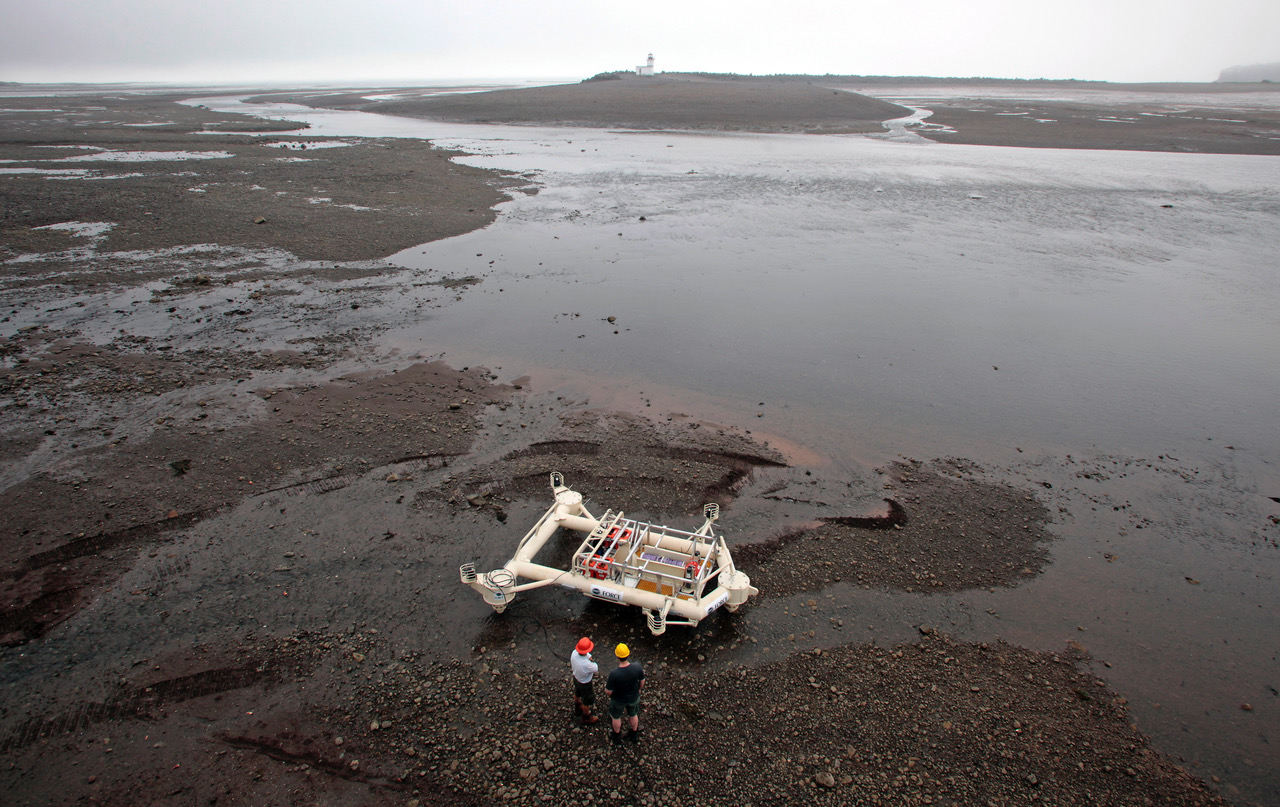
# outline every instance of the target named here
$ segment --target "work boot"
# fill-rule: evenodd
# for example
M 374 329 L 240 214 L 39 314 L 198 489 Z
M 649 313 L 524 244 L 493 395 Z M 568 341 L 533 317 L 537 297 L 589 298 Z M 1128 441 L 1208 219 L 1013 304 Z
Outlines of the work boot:
M 641 731 L 639 728 L 630 732 L 627 739 L 633 743 L 638 743 L 640 739 Z
M 589 710 L 584 709 L 582 717 L 582 725 L 591 725 L 596 724 L 599 720 L 598 716 L 592 715 Z
M 622 734 L 619 730 L 615 732 L 611 732 L 611 742 L 615 745 L 621 745 L 622 739 Z

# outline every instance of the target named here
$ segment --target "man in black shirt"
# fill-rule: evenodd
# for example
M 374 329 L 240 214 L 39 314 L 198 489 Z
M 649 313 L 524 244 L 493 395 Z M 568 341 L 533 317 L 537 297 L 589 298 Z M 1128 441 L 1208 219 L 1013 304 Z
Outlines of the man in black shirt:
M 640 732 L 638 715 L 641 691 L 645 675 L 641 665 L 637 662 L 629 661 L 630 651 L 626 644 L 618 644 L 615 650 L 615 654 L 619 660 L 619 666 L 609 674 L 606 684 L 606 694 L 610 697 L 609 711 L 612 727 L 612 741 L 616 744 L 621 742 L 621 727 L 624 714 L 628 717 L 631 730 L 630 739 L 634 742 L 638 741 Z

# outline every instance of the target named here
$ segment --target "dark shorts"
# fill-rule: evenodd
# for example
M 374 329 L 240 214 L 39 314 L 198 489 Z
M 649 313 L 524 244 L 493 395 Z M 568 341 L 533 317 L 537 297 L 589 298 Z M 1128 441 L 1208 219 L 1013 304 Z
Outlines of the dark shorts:
M 584 705 L 590 706 L 595 703 L 594 686 L 592 682 L 582 683 L 574 679 L 574 693 L 577 698 L 581 700 Z
M 616 720 L 620 719 L 625 715 L 631 717 L 638 716 L 640 701 L 638 696 L 634 701 L 628 702 L 623 702 L 615 698 L 611 698 L 609 706 L 609 714 L 612 719 Z

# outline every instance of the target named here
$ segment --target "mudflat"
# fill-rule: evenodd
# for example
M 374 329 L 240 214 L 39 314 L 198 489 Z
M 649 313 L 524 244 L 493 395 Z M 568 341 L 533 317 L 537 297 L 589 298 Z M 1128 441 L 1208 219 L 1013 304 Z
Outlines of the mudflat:
M 852 83 L 858 91 L 926 108 L 933 113 L 915 129 L 921 136 L 943 143 L 1024 147 L 1270 155 L 1280 154 L 1280 88 L 1272 84 L 1173 84 L 1133 85 L 1084 82 L 1035 82 L 925 85 L 887 81 L 881 84 Z
M 4 181 L 0 185 L 2 243 L 6 253 L 61 250 L 78 242 L 64 230 L 41 228 L 70 220 L 116 222 L 99 236 L 98 247 L 111 251 L 150 250 L 213 242 L 223 248 L 282 249 L 297 257 L 341 261 L 379 258 L 413 245 L 474 230 L 491 222 L 503 188 L 524 183 L 450 161 L 457 154 L 411 139 L 318 140 L 297 134 L 298 124 L 219 115 L 197 106 L 176 103 L 177 97 L 159 94 L 59 97 L 53 110 L 47 97 L 4 98 L 0 145 Z M 78 272 L 72 283 L 93 282 Z
M 908 110 L 887 102 L 826 86 L 818 79 L 809 82 L 671 74 L 653 77 L 630 76 L 553 86 L 372 101 L 340 95 L 273 95 L 269 98 L 336 108 L 355 108 L 388 114 L 475 123 L 563 125 L 639 129 L 709 129 L 727 131 L 836 133 L 882 132 L 881 121 L 909 114 Z
M 650 78 L 633 76 L 554 86 L 447 95 L 409 88 L 393 99 L 374 100 L 348 92 L 273 93 L 266 98 L 328 108 L 349 109 L 460 122 L 600 127 L 644 130 L 669 129 L 837 134 L 883 132 L 882 122 L 911 114 L 902 104 L 928 108 L 933 115 L 909 128 L 926 138 L 945 143 L 1044 148 L 1098 149 L 1280 155 L 1280 88 L 1272 84 L 1119 84 L 1067 81 L 937 81 L 830 76 L 772 77 L 665 74 Z
M 311 137 L 149 96 L 105 94 L 5 100 L 0 182 L 0 575 L 1 784 L 8 803 L 330 803 L 434 805 L 548 801 L 644 804 L 944 803 L 1226 804 L 1205 785 L 1153 749 L 1078 646 L 1051 652 L 955 641 L 929 625 L 889 626 L 875 643 L 846 638 L 858 616 L 839 600 L 844 591 L 953 591 L 1016 586 L 1049 563 L 1049 514 L 1034 492 L 990 482 L 961 460 L 905 461 L 878 469 L 892 518 L 833 505 L 818 524 L 790 518 L 794 492 L 814 484 L 803 467 L 742 429 L 638 412 L 607 412 L 473 368 L 378 343 L 394 320 L 375 307 L 379 293 L 413 294 L 424 318 L 482 281 L 463 265 L 414 274 L 380 259 L 401 248 L 481 227 L 520 178 L 459 166 L 425 143 Z M 637 613 L 547 589 L 500 618 L 458 584 L 458 562 L 499 565 L 546 502 L 550 470 L 603 505 L 686 527 L 703 501 L 718 501 L 741 565 L 762 585 L 761 602 L 804 596 L 777 622 L 721 613 L 695 630 L 649 637 Z M 694 115 L 704 83 L 670 84 L 671 117 L 630 117 L 651 126 L 853 131 L 903 110 L 825 87 L 720 83 L 735 100 L 710 119 Z M 580 634 L 595 636 L 604 670 L 611 641 L 627 641 L 649 673 L 641 742 L 612 749 L 604 729 L 574 723 L 566 656 Z M 523 122 L 627 120 L 622 96 L 593 118 L 583 95 L 560 111 L 541 103 L 556 87 L 517 99 Z M 286 336 L 285 350 L 254 346 L 262 333 Z M 171 151 L 171 163 L 114 155 Z M 802 106 L 771 109 L 760 100 L 785 95 Z

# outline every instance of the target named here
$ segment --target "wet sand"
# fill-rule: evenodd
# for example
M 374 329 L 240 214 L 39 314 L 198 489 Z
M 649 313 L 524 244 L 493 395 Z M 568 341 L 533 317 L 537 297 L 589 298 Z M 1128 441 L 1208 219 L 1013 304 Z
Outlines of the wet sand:
M 1208 787 L 1153 750 L 1077 647 L 1046 654 L 1009 646 L 956 643 L 929 625 L 888 625 L 871 642 L 847 638 L 859 616 L 841 601 L 849 589 L 884 592 L 1012 587 L 1044 570 L 1049 516 L 1034 492 L 988 481 L 962 461 L 909 462 L 881 468 L 878 494 L 896 501 L 901 518 L 836 504 L 823 523 L 796 523 L 794 502 L 815 484 L 799 464 L 741 428 L 593 409 L 585 402 L 497 383 L 487 368 L 453 368 L 429 355 L 376 355 L 369 334 L 341 324 L 366 287 L 397 268 L 373 258 L 486 223 L 510 178 L 455 165 L 427 146 L 371 141 L 317 150 L 315 138 L 281 135 L 275 146 L 200 133 L 165 99 L 41 99 L 5 121 L 5 166 L 47 166 L 44 146 L 99 145 L 121 150 L 228 150 L 235 156 L 160 168 L 84 164 L 112 179 L 52 181 L 44 175 L 0 175 L 4 211 L 0 530 L 4 573 L 0 784 L 14 803 L 98 802 L 446 804 L 596 801 L 628 804 L 831 803 L 1223 803 Z M 497 566 L 547 502 L 546 474 L 553 469 L 603 507 L 688 527 L 704 500 L 723 504 L 722 526 L 764 592 L 745 611 L 654 639 L 636 614 L 547 589 L 498 618 L 456 581 L 460 561 Z M 573 725 L 563 658 L 579 633 L 631 643 L 651 674 L 642 744 L 610 749 L 603 728 Z M 160 340 L 119 332 L 113 305 L 179 316 L 174 302 L 199 294 L 209 347 L 180 353 Z M 15 325 L 23 313 L 106 301 L 99 321 L 62 329 Z M 244 341 L 248 311 L 298 332 L 292 351 L 256 351 Z M 476 279 L 442 269 L 420 276 L 445 306 Z M 33 228 L 70 221 L 117 223 L 90 251 L 85 236 Z M 193 112 L 199 123 L 243 131 L 249 123 Z M 191 186 L 223 195 L 210 213 Z M 193 242 L 219 249 L 173 251 Z M 124 125 L 165 122 L 164 131 Z

